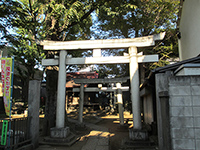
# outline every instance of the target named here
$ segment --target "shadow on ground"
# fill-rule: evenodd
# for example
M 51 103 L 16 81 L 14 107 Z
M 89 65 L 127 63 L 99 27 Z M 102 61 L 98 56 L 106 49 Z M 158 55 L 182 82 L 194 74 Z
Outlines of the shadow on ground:
M 75 134 L 80 137 L 80 139 L 72 145 L 70 147 L 62 146 L 53 146 L 49 144 L 44 145 L 40 145 L 38 149 L 36 150 L 61 150 L 65 149 L 70 150 L 116 150 L 120 149 L 121 145 L 125 141 L 129 138 L 128 128 L 132 125 L 132 120 L 131 122 L 132 116 L 129 112 L 124 112 L 125 124 L 124 126 L 120 126 L 119 122 L 119 118 L 118 114 L 113 115 L 108 112 L 104 111 L 84 111 L 83 120 L 84 124 L 80 125 L 77 120 L 78 116 L 78 114 L 76 110 L 72 111 L 70 111 L 67 116 L 68 118 L 66 123 L 70 128 L 71 132 Z

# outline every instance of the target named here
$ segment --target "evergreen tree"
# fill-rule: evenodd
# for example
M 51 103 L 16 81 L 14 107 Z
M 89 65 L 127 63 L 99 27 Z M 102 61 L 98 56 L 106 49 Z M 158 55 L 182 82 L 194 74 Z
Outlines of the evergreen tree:
M 11 21 L 12 23 L 12 19 L 16 17 L 18 13 L 17 7 L 20 7 L 20 4 L 18 2 L 11 0 L 1 0 L 0 5 L 0 48 L 4 47 L 9 41 L 7 40 L 12 38 L 13 40 L 13 35 L 9 32 L 12 28 L 13 27 Z
M 93 36 L 98 39 L 99 38 L 103 39 L 112 38 L 132 38 L 151 35 L 153 34 L 157 34 L 161 32 L 166 32 L 166 35 L 163 41 L 157 42 L 155 47 L 145 48 L 139 48 L 138 51 L 142 51 L 146 54 L 159 54 L 160 59 L 158 63 L 148 64 L 143 65 L 147 70 L 148 73 L 150 68 L 151 69 L 162 66 L 168 64 L 167 59 L 171 57 L 178 57 L 178 47 L 176 33 L 176 24 L 178 16 L 179 6 L 179 1 L 174 0 L 170 1 L 166 0 L 152 0 L 154 1 L 146 0 L 135 0 L 131 1 L 127 0 L 120 0 L 116 1 L 109 1 L 96 12 L 98 20 L 97 26 L 94 27 L 98 30 Z M 118 74 L 120 74 L 123 76 L 128 74 L 128 66 L 123 64 L 119 70 Z M 123 54 L 123 52 L 127 52 L 127 48 L 126 50 L 120 50 L 104 51 L 105 55 L 116 54 Z M 104 65 L 106 67 L 110 70 L 108 66 Z M 127 68 L 124 70 L 121 68 Z

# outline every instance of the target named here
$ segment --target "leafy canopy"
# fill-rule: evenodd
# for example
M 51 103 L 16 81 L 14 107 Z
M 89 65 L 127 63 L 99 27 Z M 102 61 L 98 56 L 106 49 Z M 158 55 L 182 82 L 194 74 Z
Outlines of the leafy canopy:
M 63 0 L 22 0 L 18 1 L 6 0 L 2 0 L 0 7 L 1 15 L 0 32 L 12 43 L 13 51 L 12 51 L 20 65 L 24 65 L 26 68 L 24 71 L 27 77 L 34 78 L 35 67 L 38 68 L 42 58 L 46 56 L 51 57 L 51 54 L 56 54 L 52 52 L 45 54 L 40 46 L 36 42 L 44 39 L 49 40 L 63 41 L 70 40 L 74 40 L 91 39 L 92 36 L 95 39 L 120 38 L 131 38 L 149 35 L 159 33 L 163 31 L 167 32 L 165 39 L 162 43 L 158 43 L 156 47 L 148 49 L 141 49 L 145 54 L 158 53 L 161 59 L 159 63 L 153 65 L 154 67 L 166 64 L 166 58 L 177 56 L 177 51 L 176 30 L 175 32 L 179 2 L 175 0 L 170 1 L 166 0 L 152 0 L 154 1 L 146 0 L 111 0 L 107 1 L 103 0 L 85 0 L 77 1 L 71 0 L 67 1 Z M 114 50 L 109 52 L 104 52 L 104 55 L 115 55 L 113 54 L 121 55 L 128 50 L 122 50 L 116 51 Z M 13 36 L 8 36 L 7 31 L 8 27 L 13 27 L 18 35 Z M 127 68 L 126 65 L 117 65 L 115 71 L 125 75 L 122 68 Z M 81 52 L 72 52 L 71 56 L 81 56 Z M 96 17 L 91 18 L 91 14 L 96 9 Z M 92 25 L 96 29 L 91 32 L 90 28 Z
M 138 48 L 139 52 L 142 51 L 146 54 L 159 54 L 160 58 L 159 63 L 154 63 L 150 65 L 145 64 L 144 66 L 148 70 L 157 67 L 166 65 L 168 63 L 167 59 L 174 57 L 178 57 L 178 47 L 176 33 L 176 24 L 178 16 L 179 6 L 179 1 L 173 0 L 172 1 L 166 0 L 132 0 L 134 1 L 126 0 L 119 0 L 115 1 L 109 1 L 96 12 L 97 19 L 96 26 L 93 27 L 97 30 L 93 36 L 98 39 L 98 38 L 102 39 L 113 38 L 132 38 L 150 35 L 153 34 L 157 34 L 161 32 L 167 32 L 164 40 L 160 42 L 156 43 L 156 47 L 144 48 Z M 109 52 L 105 50 L 106 55 L 115 54 L 119 54 L 119 53 L 123 54 L 123 52 L 127 52 L 127 50 L 113 50 Z M 123 75 L 128 74 L 128 65 L 125 70 L 119 68 L 119 74 Z M 121 65 L 121 68 L 124 68 L 125 65 Z M 104 65 L 104 67 L 110 67 L 105 65 Z

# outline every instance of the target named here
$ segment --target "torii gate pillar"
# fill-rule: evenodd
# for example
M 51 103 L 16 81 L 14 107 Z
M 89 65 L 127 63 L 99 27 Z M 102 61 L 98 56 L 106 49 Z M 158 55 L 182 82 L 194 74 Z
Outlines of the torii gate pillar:
M 65 102 L 66 80 L 66 65 L 65 61 L 66 59 L 67 51 L 63 50 L 61 52 L 60 50 L 59 57 L 59 65 L 58 82 L 57 98 L 57 102 L 56 117 L 56 128 L 64 128 L 65 124 Z
M 65 64 L 71 65 L 76 64 L 104 64 L 129 63 L 130 69 L 131 98 L 132 102 L 133 118 L 134 125 L 133 128 L 140 130 L 141 128 L 141 118 L 139 90 L 139 82 L 138 63 L 151 62 L 158 61 L 158 55 L 147 56 L 143 55 L 137 55 L 137 47 L 144 47 L 151 46 L 155 45 L 155 40 L 161 40 L 165 37 L 165 33 L 160 33 L 160 34 L 141 37 L 136 38 L 132 39 L 123 39 L 101 40 L 94 40 L 72 41 L 45 41 L 41 42 L 41 45 L 44 45 L 44 50 L 61 50 L 60 54 L 59 63 L 59 75 L 57 103 L 56 128 L 64 128 L 64 118 L 65 113 L 64 111 L 65 93 L 66 71 Z M 66 50 L 72 50 L 105 49 L 114 48 L 129 48 L 129 56 L 116 56 L 111 58 L 107 57 L 102 57 L 70 58 L 66 59 L 65 63 L 65 58 L 67 54 Z M 58 59 L 50 59 L 48 60 L 43 60 L 43 65 L 45 66 L 58 65 Z
M 80 93 L 79 106 L 79 115 L 78 119 L 80 124 L 84 123 L 83 122 L 83 113 L 84 99 L 84 84 L 81 84 L 80 89 Z
M 124 112 L 123 103 L 122 94 L 121 83 L 117 83 L 116 85 L 117 89 L 117 95 L 118 107 L 119 113 L 120 125 L 124 125 Z
M 129 54 L 130 58 L 129 69 L 130 77 L 130 81 L 131 91 L 130 89 L 132 104 L 133 121 L 134 130 L 135 129 L 141 129 L 141 117 L 140 104 L 139 87 L 139 72 L 137 56 L 137 47 L 129 47 Z

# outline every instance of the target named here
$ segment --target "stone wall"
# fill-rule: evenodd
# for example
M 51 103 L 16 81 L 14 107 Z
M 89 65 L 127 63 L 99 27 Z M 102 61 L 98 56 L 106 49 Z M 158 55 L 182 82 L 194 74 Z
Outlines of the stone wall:
M 200 147 L 200 76 L 174 76 L 164 73 L 166 74 L 157 74 L 156 77 L 157 112 L 158 118 L 157 123 L 158 121 L 158 128 L 159 150 L 198 150 Z M 165 125 L 169 122 L 169 126 Z M 168 136 L 169 138 L 165 138 Z
M 148 124 L 152 124 L 150 123 L 154 122 L 153 113 L 153 106 L 152 95 L 148 94 L 150 95 L 145 95 L 143 98 L 143 102 L 144 116 L 144 122 Z
M 142 101 L 143 111 L 144 122 L 147 124 L 150 124 L 155 121 L 154 118 L 154 112 L 153 107 L 154 109 L 153 104 L 154 104 L 152 94 L 153 94 L 153 90 L 149 88 L 145 87 L 140 91 L 140 96 Z
M 170 110 L 169 108 L 170 121 L 171 135 L 172 149 L 183 149 L 196 150 L 200 148 L 200 77 L 198 76 L 184 76 L 180 77 L 170 77 L 169 80 L 169 100 Z
M 168 79 L 170 75 L 170 72 L 166 73 L 162 73 L 156 74 L 155 79 L 156 77 L 156 84 L 155 82 L 156 86 L 156 102 L 157 118 L 157 123 L 158 133 L 158 137 L 159 149 L 162 150 L 167 150 L 166 147 L 166 143 L 170 143 L 170 141 L 163 140 L 165 139 L 165 135 L 167 134 L 164 126 L 166 121 L 170 121 L 165 119 L 167 118 L 162 116 L 164 115 L 161 114 L 161 113 L 163 109 L 162 107 L 161 109 L 161 99 L 159 94 L 164 91 L 168 92 Z

